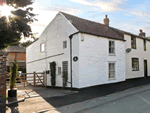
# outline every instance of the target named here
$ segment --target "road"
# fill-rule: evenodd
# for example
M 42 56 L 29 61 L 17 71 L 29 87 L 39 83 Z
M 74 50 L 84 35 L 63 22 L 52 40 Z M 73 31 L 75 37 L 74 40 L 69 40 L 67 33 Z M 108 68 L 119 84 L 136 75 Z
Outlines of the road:
M 102 97 L 93 99 L 86 101 L 73 104 L 61 107 L 57 109 L 53 110 L 50 109 L 50 110 L 44 113 L 150 113 L 150 85 L 146 85 L 148 86 L 138 87 L 140 88 L 135 88 L 128 90 L 117 93 Z
M 150 113 L 150 91 L 146 91 L 146 92 L 139 93 L 128 97 L 126 97 L 122 99 L 117 100 L 104 105 L 97 106 L 84 110 L 79 111 L 78 113 Z

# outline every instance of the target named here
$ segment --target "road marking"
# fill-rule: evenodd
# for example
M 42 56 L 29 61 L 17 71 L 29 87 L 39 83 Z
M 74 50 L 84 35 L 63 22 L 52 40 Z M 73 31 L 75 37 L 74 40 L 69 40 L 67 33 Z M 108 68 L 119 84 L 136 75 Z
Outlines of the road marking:
M 145 99 L 139 95 L 136 95 L 139 97 L 148 104 L 150 104 L 150 102 Z

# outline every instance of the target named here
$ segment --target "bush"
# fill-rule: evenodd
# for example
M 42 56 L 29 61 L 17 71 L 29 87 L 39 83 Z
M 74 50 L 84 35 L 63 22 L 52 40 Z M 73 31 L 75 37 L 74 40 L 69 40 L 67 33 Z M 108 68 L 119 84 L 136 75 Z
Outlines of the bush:
M 17 75 L 18 67 L 16 60 L 13 62 L 13 67 L 12 65 L 10 72 L 11 70 L 10 83 L 10 89 L 12 90 L 16 84 L 16 79 Z
M 56 82 L 56 63 L 55 62 L 51 62 L 50 65 L 51 77 L 51 86 L 55 86 Z
M 66 87 L 67 86 L 68 76 L 67 71 L 63 70 L 63 77 L 62 75 L 63 79 L 63 87 Z

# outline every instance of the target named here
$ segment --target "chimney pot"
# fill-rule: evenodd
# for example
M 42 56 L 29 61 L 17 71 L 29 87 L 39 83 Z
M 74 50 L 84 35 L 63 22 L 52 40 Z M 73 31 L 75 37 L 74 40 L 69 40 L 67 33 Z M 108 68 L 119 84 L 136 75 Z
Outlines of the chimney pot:
M 105 15 L 104 24 L 105 25 L 109 26 L 109 19 L 108 17 L 107 19 L 108 15 Z
M 144 37 L 146 37 L 145 31 L 144 33 L 140 28 L 139 32 L 140 30 L 139 36 Z

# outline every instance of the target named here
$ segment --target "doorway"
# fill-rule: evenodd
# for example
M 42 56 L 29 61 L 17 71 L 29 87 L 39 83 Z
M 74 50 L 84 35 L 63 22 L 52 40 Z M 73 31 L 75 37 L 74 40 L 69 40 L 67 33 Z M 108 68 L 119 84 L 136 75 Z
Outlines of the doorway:
M 147 69 L 147 60 L 144 60 L 144 76 L 147 77 L 148 76 Z

